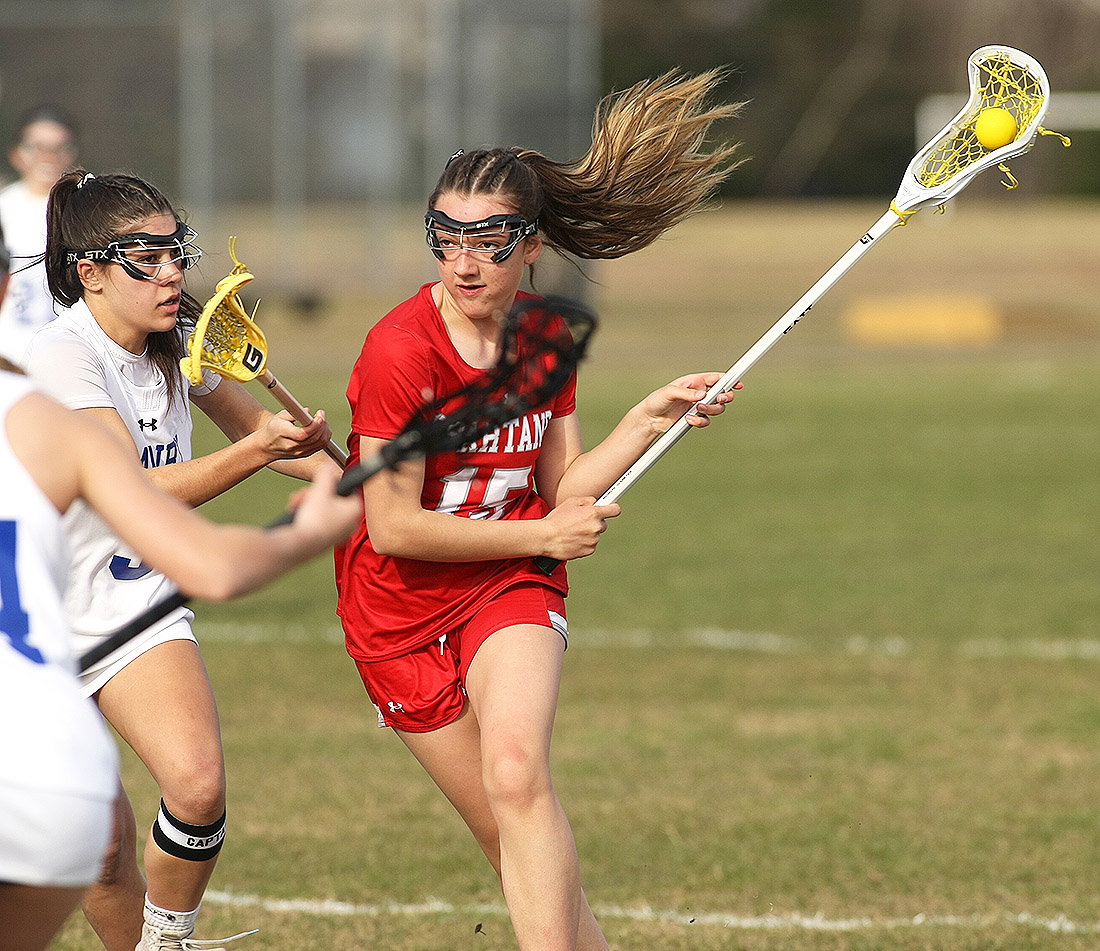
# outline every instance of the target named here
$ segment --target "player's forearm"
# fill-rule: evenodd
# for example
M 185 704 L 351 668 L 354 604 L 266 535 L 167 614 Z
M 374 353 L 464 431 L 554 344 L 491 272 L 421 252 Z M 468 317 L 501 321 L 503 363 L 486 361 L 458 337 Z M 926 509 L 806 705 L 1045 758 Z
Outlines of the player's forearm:
M 194 533 L 196 543 L 172 552 L 165 569 L 189 596 L 212 601 L 224 601 L 256 590 L 302 562 L 331 547 L 324 538 L 308 536 L 292 525 L 267 530 L 237 525 L 207 525 L 198 527 L 188 526 Z
M 372 545 L 379 554 L 438 562 L 473 562 L 537 556 L 543 552 L 546 542 L 539 536 L 543 529 L 541 520 L 492 520 L 474 519 L 421 510 L 405 516 L 372 519 L 368 511 L 367 521 Z
M 659 435 L 649 418 L 636 406 L 628 412 L 616 427 L 600 444 L 577 456 L 568 464 L 547 501 L 553 506 L 568 498 L 601 496 L 646 450 Z
M 246 439 L 199 458 L 146 470 L 155 485 L 193 507 L 203 504 L 228 490 L 261 469 L 269 462 L 270 458 L 250 441 Z
M 277 473 L 304 481 L 312 481 L 320 469 L 330 468 L 337 473 L 341 472 L 335 461 L 323 451 L 319 451 L 311 456 L 301 459 L 284 459 L 271 462 L 268 467 Z

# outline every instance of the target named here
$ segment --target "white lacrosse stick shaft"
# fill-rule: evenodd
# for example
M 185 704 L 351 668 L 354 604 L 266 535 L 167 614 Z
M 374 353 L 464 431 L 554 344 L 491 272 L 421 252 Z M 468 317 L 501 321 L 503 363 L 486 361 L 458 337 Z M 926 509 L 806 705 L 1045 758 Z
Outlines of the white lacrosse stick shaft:
M 981 171 L 1029 150 L 1042 130 L 1040 124 L 1049 106 L 1050 91 L 1047 76 L 1037 60 L 1012 47 L 986 46 L 975 51 L 967 61 L 971 93 L 968 102 L 952 120 L 911 159 L 890 209 L 752 346 L 708 392 L 701 403 L 713 403 L 720 393 L 730 390 L 770 347 L 792 328 L 855 263 L 893 228 L 904 224 L 910 214 L 927 207 L 940 206 L 960 191 Z M 984 155 L 935 184 L 923 184 L 920 172 L 942 146 L 970 126 L 987 103 L 980 79 L 989 62 L 1003 62 L 1028 72 L 1039 90 L 1026 117 L 1027 121 L 1013 141 Z M 598 504 L 614 503 L 691 428 L 684 416 L 651 445 L 647 451 L 599 498 Z
M 957 115 L 912 158 L 889 210 L 732 366 L 699 403 L 713 403 L 721 393 L 731 390 L 754 363 L 787 333 L 866 252 L 893 228 L 905 223 L 909 215 L 925 207 L 941 206 L 964 188 L 979 172 L 1028 151 L 1042 130 L 1040 123 L 1049 106 L 1050 85 L 1042 66 L 1027 54 L 1010 47 L 986 46 L 974 52 L 968 60 L 970 98 Z M 647 449 L 597 500 L 597 504 L 613 504 L 673 446 L 691 427 L 686 420 L 687 413 Z M 991 151 L 978 148 L 973 126 L 982 109 L 993 105 L 1010 106 L 1018 113 L 1019 128 L 1013 141 Z M 1002 97 L 1009 84 L 1005 78 L 987 87 L 982 75 L 995 69 L 1011 71 L 1015 92 Z M 546 556 L 534 559 L 540 570 L 549 575 L 559 562 Z M 966 145 L 971 149 L 956 161 L 952 148 Z
M 266 368 L 257 378 L 300 425 L 307 426 L 313 422 L 313 418 L 303 405 L 294 397 L 292 393 L 271 374 Z M 348 456 L 336 443 L 331 438 L 324 448 L 325 452 L 343 469 L 347 468 Z
M 789 309 L 770 328 L 708 391 L 700 403 L 714 403 L 719 395 L 734 388 L 744 375 L 777 341 L 794 327 L 850 268 L 885 235 L 905 220 L 892 209 L 887 212 Z M 655 441 L 643 455 L 611 486 L 597 499 L 597 504 L 608 504 L 616 502 L 685 434 L 692 428 L 684 415 Z

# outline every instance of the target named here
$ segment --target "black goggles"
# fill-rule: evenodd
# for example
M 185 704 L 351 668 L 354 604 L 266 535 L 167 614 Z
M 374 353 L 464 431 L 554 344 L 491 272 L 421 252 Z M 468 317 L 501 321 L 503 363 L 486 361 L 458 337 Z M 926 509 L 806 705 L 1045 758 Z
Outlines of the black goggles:
M 177 219 L 177 228 L 171 235 L 160 235 L 141 232 L 123 235 L 113 240 L 104 248 L 65 251 L 65 266 L 74 266 L 80 259 L 119 264 L 128 275 L 137 280 L 156 280 L 164 266 L 178 264 L 181 270 L 189 269 L 197 264 L 204 252 L 194 242 L 198 234 L 187 225 Z
M 464 222 L 458 221 L 437 210 L 429 210 L 425 216 L 426 241 L 435 256 L 441 260 L 454 259 L 460 251 L 464 250 L 487 257 L 495 263 L 503 262 L 511 255 L 520 241 L 538 232 L 538 222 L 528 222 L 522 215 L 514 214 L 495 215 L 477 222 Z

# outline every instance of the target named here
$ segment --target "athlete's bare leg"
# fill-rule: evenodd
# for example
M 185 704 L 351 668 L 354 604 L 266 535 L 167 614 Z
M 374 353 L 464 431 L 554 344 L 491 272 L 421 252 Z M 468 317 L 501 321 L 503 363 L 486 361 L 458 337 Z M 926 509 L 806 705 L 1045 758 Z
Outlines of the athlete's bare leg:
M 102 712 L 148 768 L 170 813 L 188 824 L 204 825 L 216 822 L 225 812 L 225 775 L 218 717 L 211 684 L 197 647 L 192 641 L 178 640 L 159 645 L 130 663 L 102 688 L 97 698 Z M 134 843 L 118 854 L 118 876 L 95 887 L 85 900 L 85 912 L 109 951 L 132 951 L 141 936 L 145 892 L 154 905 L 171 911 L 190 912 L 199 906 L 217 860 L 192 861 L 167 854 L 148 835 L 144 855 L 146 886 L 139 894 L 135 887 L 135 873 L 140 877 Z
M 71 913 L 77 908 L 85 888 L 43 887 L 0 882 L 0 951 L 44 951 Z
M 520 626 L 494 633 L 480 648 L 470 667 L 467 683 L 471 704 L 460 720 L 429 734 L 398 733 L 465 820 L 500 877 L 521 951 L 606 951 L 608 946 L 580 887 L 579 864 L 571 830 L 550 781 L 549 749 L 564 646 L 559 634 L 548 627 Z
M 88 889 L 83 902 L 85 916 L 108 950 L 132 951 L 141 937 L 141 921 L 140 910 L 143 906 L 146 884 L 137 863 L 135 819 L 131 804 L 121 785 L 116 802 L 112 837 L 104 857 L 103 868 L 99 880 Z M 139 910 L 136 920 L 133 911 L 135 905 Z

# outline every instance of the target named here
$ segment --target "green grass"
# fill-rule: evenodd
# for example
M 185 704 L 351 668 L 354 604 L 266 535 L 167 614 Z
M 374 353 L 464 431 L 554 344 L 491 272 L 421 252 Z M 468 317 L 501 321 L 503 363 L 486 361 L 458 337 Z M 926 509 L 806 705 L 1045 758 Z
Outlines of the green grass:
M 1100 354 L 1090 314 L 1079 306 L 1073 248 L 1036 265 L 1061 274 L 1048 306 L 1076 330 L 1047 338 L 1017 328 L 998 344 L 979 350 L 873 351 L 851 345 L 824 304 L 752 372 L 729 414 L 706 432 L 690 434 L 628 494 L 595 556 L 572 566 L 571 636 L 555 739 L 555 780 L 576 832 L 588 894 L 616 951 L 1082 949 L 1096 947 L 1098 919 L 1100 733 L 1100 590 L 1094 526 L 1100 523 Z M 230 833 L 199 928 L 202 937 L 261 927 L 246 946 L 258 949 L 507 949 L 515 946 L 493 878 L 461 823 L 396 739 L 375 727 L 375 715 L 335 634 L 331 562 L 322 558 L 265 591 L 230 605 L 199 605 L 198 630 L 220 702 L 230 778 Z M 606 321 L 582 380 L 583 423 L 588 443 L 602 435 L 634 399 L 721 344 L 726 366 L 753 340 L 803 287 L 789 285 L 823 250 L 811 240 L 768 300 L 707 323 L 728 298 L 698 303 L 690 333 L 682 333 L 656 287 L 609 284 L 598 306 Z M 339 432 L 345 370 L 334 357 L 274 369 L 308 403 L 327 406 Z M 282 511 L 289 485 L 275 477 L 254 479 L 209 506 L 210 515 L 264 522 Z M 151 821 L 156 791 L 129 755 L 125 774 L 142 823 Z M 323 335 L 340 360 L 359 347 L 361 313 Z M 78 916 L 57 942 L 58 951 L 98 947 Z M 258 907 L 257 901 L 347 902 L 341 909 Z M 762 240 L 755 248 L 763 275 L 786 250 Z M 873 291 L 880 272 L 871 270 L 849 293 Z M 296 332 L 273 316 L 273 341 Z M 949 232 L 977 227 L 961 214 Z M 652 289 L 652 309 L 636 309 Z
M 601 543 L 603 557 L 578 565 L 575 575 L 600 593 L 594 604 L 584 603 L 585 615 L 600 626 L 633 616 L 662 631 L 712 625 L 797 634 L 827 643 L 854 636 L 915 638 L 943 644 L 958 637 L 1074 637 L 1096 632 L 1100 594 L 1080 560 L 1088 548 L 1100 508 L 1093 471 L 1100 396 L 1094 386 L 1097 362 L 1076 360 L 1046 367 L 1041 387 L 1021 387 L 1022 368 L 1006 363 L 909 368 L 774 372 L 747 386 L 718 430 L 691 434 L 623 500 L 624 513 Z

